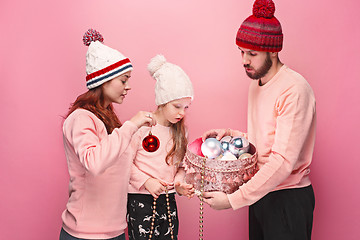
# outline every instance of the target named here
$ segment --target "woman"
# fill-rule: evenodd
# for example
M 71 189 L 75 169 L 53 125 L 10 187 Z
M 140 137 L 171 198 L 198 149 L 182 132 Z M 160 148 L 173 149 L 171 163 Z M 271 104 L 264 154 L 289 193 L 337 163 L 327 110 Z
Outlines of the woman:
M 129 80 L 131 76 L 132 66 L 130 60 L 117 51 L 103 44 L 103 38 L 96 30 L 88 29 L 83 38 L 85 45 L 89 46 L 86 57 L 87 85 L 89 91 L 79 96 L 71 106 L 63 125 L 63 133 L 64 145 L 70 178 L 69 193 L 69 199 L 65 210 L 62 215 L 63 225 L 60 235 L 60 240 L 77 239 L 112 239 L 125 240 L 127 191 L 130 173 L 131 160 L 123 159 L 119 161 L 121 155 L 125 150 L 130 142 L 132 135 L 142 126 L 152 126 L 157 123 L 152 118 L 152 113 L 139 111 L 132 119 L 121 124 L 113 109 L 112 103 L 121 104 L 130 89 Z

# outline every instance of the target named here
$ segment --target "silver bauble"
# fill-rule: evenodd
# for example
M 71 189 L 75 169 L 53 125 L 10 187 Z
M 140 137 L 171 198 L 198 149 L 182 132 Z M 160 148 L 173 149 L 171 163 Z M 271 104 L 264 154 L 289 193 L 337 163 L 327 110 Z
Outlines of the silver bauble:
M 249 141 L 244 137 L 238 136 L 240 137 L 233 137 L 231 141 L 230 142 L 229 151 L 237 157 L 238 157 L 242 154 L 248 152 L 250 145 L 249 146 Z
M 232 138 L 231 136 L 227 136 L 223 137 L 220 141 L 222 150 L 222 152 L 225 152 L 229 150 L 230 142 Z
M 246 159 L 251 157 L 253 156 L 249 153 L 244 153 L 242 154 L 237 158 L 241 160 Z
M 209 157 L 207 158 L 213 159 L 217 157 L 221 154 L 221 146 L 220 141 L 219 141 L 215 138 L 208 138 L 202 143 L 201 148 L 201 150 L 204 156 Z
M 223 160 L 237 160 L 237 157 L 229 151 L 225 151 L 223 154 L 222 158 L 220 159 Z

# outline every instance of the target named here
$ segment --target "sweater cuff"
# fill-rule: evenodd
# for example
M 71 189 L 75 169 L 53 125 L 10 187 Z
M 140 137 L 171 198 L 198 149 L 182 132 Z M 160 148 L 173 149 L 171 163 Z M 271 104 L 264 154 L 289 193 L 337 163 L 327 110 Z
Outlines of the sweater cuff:
M 136 190 L 141 191 L 141 190 L 146 188 L 145 187 L 144 185 L 147 180 L 151 178 L 147 175 L 143 173 L 141 177 L 138 177 L 137 181 L 133 181 L 131 184 L 135 187 Z
M 138 129 L 137 125 L 130 121 L 125 121 L 122 125 L 122 127 L 128 128 L 132 136 Z
M 240 189 L 231 194 L 227 194 L 228 199 L 231 206 L 233 210 L 236 210 L 244 206 L 245 206 L 245 204 L 241 204 L 242 200 L 241 197 L 242 199 L 242 194 Z
M 174 185 L 176 182 L 180 182 L 180 183 L 184 182 L 185 177 L 186 173 L 184 170 L 182 171 L 178 171 L 178 172 L 175 176 L 174 181 Z

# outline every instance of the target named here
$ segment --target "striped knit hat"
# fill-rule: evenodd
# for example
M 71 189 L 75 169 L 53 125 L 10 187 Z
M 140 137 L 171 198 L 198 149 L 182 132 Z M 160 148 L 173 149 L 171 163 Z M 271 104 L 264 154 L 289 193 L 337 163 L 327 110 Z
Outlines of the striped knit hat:
M 114 78 L 133 69 L 132 65 L 129 59 L 122 54 L 118 51 L 107 46 L 103 44 L 103 38 L 101 34 L 95 30 L 90 29 L 83 35 L 83 41 L 86 46 L 89 46 L 86 55 L 86 85 L 88 89 L 93 89 Z
M 236 43 L 238 46 L 257 51 L 274 52 L 280 52 L 282 49 L 283 37 L 281 25 L 280 23 L 274 15 L 275 10 L 275 6 L 273 0 L 256 0 L 253 6 L 253 14 L 244 21 L 237 32 Z

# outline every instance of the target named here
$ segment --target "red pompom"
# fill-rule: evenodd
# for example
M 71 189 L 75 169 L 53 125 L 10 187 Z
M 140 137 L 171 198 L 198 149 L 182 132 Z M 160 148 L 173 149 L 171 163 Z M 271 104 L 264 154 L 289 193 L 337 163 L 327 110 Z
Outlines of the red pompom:
M 253 6 L 253 15 L 258 18 L 270 18 L 274 17 L 275 7 L 275 5 L 273 1 L 271 0 L 256 0 Z
M 89 46 L 91 42 L 99 41 L 103 43 L 104 40 L 101 34 L 97 31 L 93 29 L 90 29 L 84 34 L 83 39 L 83 43 L 87 46 Z

